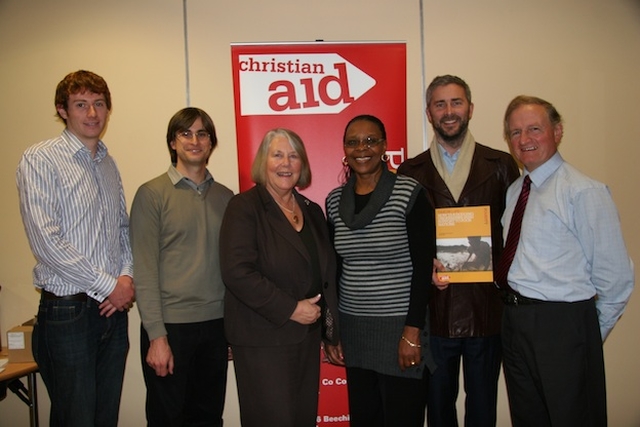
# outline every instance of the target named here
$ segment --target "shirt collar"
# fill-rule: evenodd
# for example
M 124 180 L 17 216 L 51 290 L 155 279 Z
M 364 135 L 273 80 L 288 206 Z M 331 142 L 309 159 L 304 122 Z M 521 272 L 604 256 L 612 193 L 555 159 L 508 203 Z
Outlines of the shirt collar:
M 529 175 L 532 182 L 537 188 L 544 183 L 564 162 L 564 160 L 559 152 L 556 152 L 551 158 L 531 172 L 530 173 L 525 169 L 523 176 Z
M 455 162 L 458 158 L 461 150 L 460 149 L 460 148 L 453 153 L 454 154 L 450 154 L 440 143 L 437 143 L 437 146 L 440 152 L 444 158 L 446 158 L 451 159 L 454 163 L 455 165 Z
M 85 153 L 90 156 L 91 156 L 90 150 L 70 131 L 66 127 L 62 134 L 63 139 L 73 151 L 74 154 Z M 99 139 L 95 158 L 92 160 L 100 161 L 106 156 L 108 151 L 106 145 Z
M 173 164 L 169 168 L 167 172 L 169 177 L 171 181 L 174 186 L 182 180 L 188 181 L 194 184 L 193 182 L 179 172 Z M 207 169 L 206 171 L 205 180 L 202 182 L 204 183 L 208 181 L 213 181 L 213 177 Z

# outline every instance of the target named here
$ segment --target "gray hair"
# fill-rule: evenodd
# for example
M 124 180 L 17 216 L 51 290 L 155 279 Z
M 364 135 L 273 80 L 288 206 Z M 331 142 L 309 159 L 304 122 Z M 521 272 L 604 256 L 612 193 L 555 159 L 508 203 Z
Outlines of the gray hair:
M 302 165 L 300 176 L 296 185 L 301 189 L 307 188 L 311 183 L 312 178 L 310 166 L 308 158 L 304 144 L 300 136 L 291 130 L 283 128 L 275 128 L 266 133 L 258 149 L 251 168 L 251 177 L 254 182 L 258 184 L 265 185 L 267 180 L 267 162 L 269 146 L 273 139 L 278 136 L 282 136 L 286 138 L 292 147 L 300 157 Z

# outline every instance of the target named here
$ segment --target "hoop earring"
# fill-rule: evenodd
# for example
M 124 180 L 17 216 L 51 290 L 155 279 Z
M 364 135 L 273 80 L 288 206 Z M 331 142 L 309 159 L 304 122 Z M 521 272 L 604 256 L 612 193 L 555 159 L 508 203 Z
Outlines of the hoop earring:
M 344 166 L 348 166 L 348 162 L 346 156 L 343 156 L 343 159 L 342 157 L 341 161 L 343 165 Z
M 386 163 L 387 162 L 390 160 L 390 157 L 386 152 L 381 156 L 381 160 Z

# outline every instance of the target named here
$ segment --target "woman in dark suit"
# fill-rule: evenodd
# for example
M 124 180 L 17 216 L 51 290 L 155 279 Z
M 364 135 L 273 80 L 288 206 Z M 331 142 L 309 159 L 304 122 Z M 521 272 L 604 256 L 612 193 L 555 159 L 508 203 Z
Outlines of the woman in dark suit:
M 320 360 L 321 334 L 328 343 L 337 344 L 337 319 L 332 314 L 337 313 L 336 280 L 336 265 L 324 215 L 320 207 L 297 192 L 294 187 L 305 188 L 311 184 L 311 172 L 303 143 L 298 135 L 288 129 L 273 129 L 264 136 L 250 172 L 257 186 L 232 198 L 225 213 L 220 235 L 222 276 L 227 288 L 225 299 L 225 330 L 233 351 L 242 427 L 312 427 L 316 425 Z

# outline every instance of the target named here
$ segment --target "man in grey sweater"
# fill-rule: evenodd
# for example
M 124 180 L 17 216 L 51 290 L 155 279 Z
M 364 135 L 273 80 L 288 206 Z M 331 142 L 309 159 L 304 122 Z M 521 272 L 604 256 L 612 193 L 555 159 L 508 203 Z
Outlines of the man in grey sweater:
M 141 318 L 141 354 L 144 377 L 147 389 L 146 414 L 149 427 L 193 425 L 222 426 L 227 374 L 227 343 L 224 336 L 223 313 L 224 285 L 220 276 L 218 239 L 221 221 L 232 191 L 215 181 L 205 166 L 217 142 L 214 124 L 206 112 L 197 108 L 186 108 L 177 112 L 169 122 L 167 138 L 172 164 L 166 173 L 142 185 L 137 191 L 131 210 L 131 237 L 136 285 L 136 297 Z

